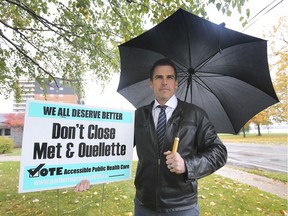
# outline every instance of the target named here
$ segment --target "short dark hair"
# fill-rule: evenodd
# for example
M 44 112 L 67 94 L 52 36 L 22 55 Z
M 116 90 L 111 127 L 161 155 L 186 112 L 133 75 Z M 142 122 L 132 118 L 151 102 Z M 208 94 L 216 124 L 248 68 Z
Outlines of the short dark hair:
M 167 58 L 162 58 L 164 59 L 157 60 L 153 65 L 150 71 L 150 80 L 153 80 L 154 71 L 157 66 L 169 66 L 173 67 L 175 74 L 175 80 L 177 80 L 177 71 L 175 65 L 171 60 Z

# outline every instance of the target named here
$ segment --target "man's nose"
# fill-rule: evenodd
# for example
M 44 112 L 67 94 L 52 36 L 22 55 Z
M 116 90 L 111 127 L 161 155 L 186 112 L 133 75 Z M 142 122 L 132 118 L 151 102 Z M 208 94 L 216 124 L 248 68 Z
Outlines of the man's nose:
M 162 85 L 166 85 L 167 83 L 167 79 L 164 78 L 162 81 Z

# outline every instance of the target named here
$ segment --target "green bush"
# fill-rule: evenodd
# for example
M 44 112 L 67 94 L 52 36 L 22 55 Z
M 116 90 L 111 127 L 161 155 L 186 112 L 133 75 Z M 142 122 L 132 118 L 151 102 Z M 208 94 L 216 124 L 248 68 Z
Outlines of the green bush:
M 0 137 L 0 154 L 3 154 L 12 152 L 12 150 L 14 147 L 14 142 L 11 138 L 5 137 Z

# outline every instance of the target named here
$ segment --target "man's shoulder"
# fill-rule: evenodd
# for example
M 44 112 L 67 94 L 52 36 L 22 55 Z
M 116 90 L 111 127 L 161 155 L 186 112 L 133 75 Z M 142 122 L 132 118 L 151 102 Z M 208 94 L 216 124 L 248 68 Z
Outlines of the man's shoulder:
M 140 110 L 151 109 L 153 108 L 154 101 L 151 102 L 151 103 L 140 107 L 136 109 L 136 111 Z
M 193 104 L 179 100 L 178 101 L 178 105 L 181 111 L 185 113 L 185 115 L 189 116 L 194 118 L 195 117 L 202 119 L 204 117 L 208 118 L 207 112 L 202 108 L 194 104 Z
M 154 101 L 153 102 L 147 105 L 142 106 L 136 109 L 135 113 L 138 114 L 136 113 L 148 112 L 152 110 L 153 105 Z
M 204 112 L 205 114 L 205 111 L 200 107 L 194 104 L 183 101 L 178 99 L 178 103 L 179 107 L 182 107 L 180 108 L 187 110 L 185 109 L 193 111 Z

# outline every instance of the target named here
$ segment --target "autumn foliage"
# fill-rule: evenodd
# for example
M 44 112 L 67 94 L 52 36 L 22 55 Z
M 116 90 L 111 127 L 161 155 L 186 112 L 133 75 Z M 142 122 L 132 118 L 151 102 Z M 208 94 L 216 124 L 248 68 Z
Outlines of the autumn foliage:
M 5 114 L 5 119 L 4 124 L 11 127 L 23 127 L 24 125 L 24 123 L 25 113 L 8 113 L 10 114 Z

